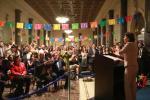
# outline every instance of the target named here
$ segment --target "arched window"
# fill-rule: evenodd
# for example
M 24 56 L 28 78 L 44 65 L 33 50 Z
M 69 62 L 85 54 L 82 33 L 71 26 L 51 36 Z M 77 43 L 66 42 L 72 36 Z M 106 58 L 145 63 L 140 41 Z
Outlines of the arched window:
M 131 32 L 137 33 L 136 34 L 136 35 L 141 34 L 141 30 L 145 27 L 145 23 L 143 15 L 139 12 L 136 12 L 133 17 L 132 19 L 131 28 Z

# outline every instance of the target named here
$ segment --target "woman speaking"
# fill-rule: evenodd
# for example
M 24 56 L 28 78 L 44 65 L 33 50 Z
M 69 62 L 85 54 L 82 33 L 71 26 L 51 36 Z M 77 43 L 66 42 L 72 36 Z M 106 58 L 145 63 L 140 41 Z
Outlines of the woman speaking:
M 124 46 L 119 52 L 120 55 L 123 55 L 124 59 L 124 65 L 125 69 L 124 76 L 124 82 L 125 96 L 125 100 L 136 100 L 136 77 L 138 70 L 138 64 L 137 60 L 138 56 L 138 51 L 137 42 L 136 44 L 134 33 L 127 32 L 124 37 L 124 41 L 125 45 Z

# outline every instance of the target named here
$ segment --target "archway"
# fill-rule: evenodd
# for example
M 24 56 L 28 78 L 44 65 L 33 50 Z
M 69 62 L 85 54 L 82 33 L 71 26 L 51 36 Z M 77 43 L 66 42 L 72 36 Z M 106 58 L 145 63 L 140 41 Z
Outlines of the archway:
M 133 16 L 131 24 L 131 32 L 134 32 L 137 37 L 138 40 L 138 35 L 143 35 L 144 35 L 145 26 L 145 21 L 143 16 L 141 12 L 136 12 Z M 143 37 L 142 41 L 143 39 L 144 41 L 144 36 L 142 36 Z M 141 39 L 141 38 L 140 37 L 140 39 Z

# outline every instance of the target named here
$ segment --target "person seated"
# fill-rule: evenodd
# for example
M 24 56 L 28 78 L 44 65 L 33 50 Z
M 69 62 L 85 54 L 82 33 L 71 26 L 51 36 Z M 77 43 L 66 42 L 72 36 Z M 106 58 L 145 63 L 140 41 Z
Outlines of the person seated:
M 4 99 L 2 97 L 2 95 L 4 90 L 5 84 L 8 79 L 8 77 L 9 73 L 8 73 L 11 67 L 11 56 L 9 56 L 8 59 L 4 59 L 0 58 L 0 100 Z
M 4 89 L 6 81 L 5 80 L 5 76 L 2 70 L 1 65 L 0 68 L 0 100 L 3 100 L 2 94 L 3 94 Z
M 54 79 L 51 78 L 53 78 L 51 74 L 51 68 L 49 66 L 53 65 L 51 63 L 51 61 L 47 61 L 43 58 L 45 58 L 44 53 L 40 52 L 42 53 L 39 53 L 39 58 L 38 60 L 38 56 L 34 56 L 35 58 L 34 57 L 35 61 L 34 59 L 32 67 L 33 66 L 35 68 L 34 73 L 35 79 L 36 77 L 37 89 L 43 88 L 42 87 L 47 84 Z
M 29 76 L 27 75 L 27 71 L 24 63 L 22 63 L 20 57 L 18 56 L 14 56 L 14 63 L 11 69 L 10 68 L 11 73 L 10 78 L 13 83 L 14 81 L 15 86 L 16 84 L 16 89 L 14 93 L 15 96 L 18 96 L 25 93 L 25 94 L 28 93 L 29 93 L 30 86 L 31 80 Z M 23 88 L 25 82 L 26 85 L 24 86 L 26 87 L 25 90 L 25 92 Z
M 79 68 L 80 68 L 77 56 L 75 55 L 71 55 L 73 56 L 69 59 L 70 69 L 71 70 L 75 70 L 77 75 L 76 77 L 78 80 L 79 76 L 78 78 L 79 72 Z
M 65 68 L 66 65 L 64 61 L 60 55 L 61 54 L 55 54 L 55 58 L 52 69 L 53 73 L 56 73 L 57 77 L 59 77 L 65 74 L 65 84 L 64 88 L 67 89 L 68 89 L 68 75 L 66 73 L 66 66 Z

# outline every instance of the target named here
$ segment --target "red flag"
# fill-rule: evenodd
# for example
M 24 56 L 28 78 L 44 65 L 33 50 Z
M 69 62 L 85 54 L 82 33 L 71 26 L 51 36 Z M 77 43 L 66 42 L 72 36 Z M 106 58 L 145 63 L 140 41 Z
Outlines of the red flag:
M 132 16 L 126 16 L 125 18 L 126 22 L 128 22 L 132 20 Z
M 3 27 L 5 23 L 2 21 L 0 21 L 0 27 Z

